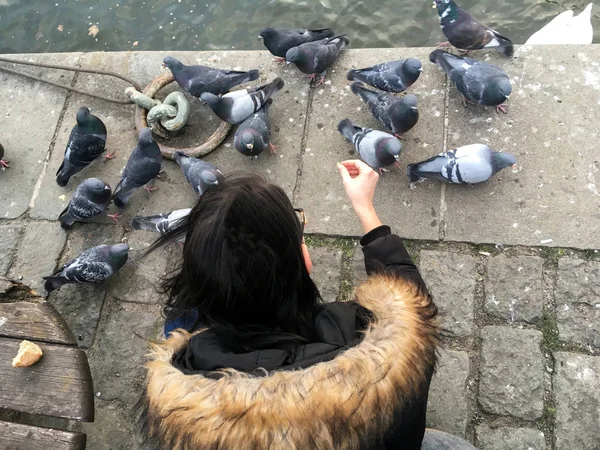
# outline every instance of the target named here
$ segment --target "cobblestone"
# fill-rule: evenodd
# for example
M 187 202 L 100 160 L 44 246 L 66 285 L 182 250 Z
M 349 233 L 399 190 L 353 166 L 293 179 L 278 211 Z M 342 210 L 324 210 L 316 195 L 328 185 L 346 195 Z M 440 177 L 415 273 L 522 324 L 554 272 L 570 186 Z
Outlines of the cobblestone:
M 482 425 L 477 428 L 477 439 L 480 450 L 546 450 L 546 444 L 543 432 L 535 429 L 506 427 L 492 428 L 486 425 Z
M 420 263 L 420 270 L 438 308 L 442 319 L 442 325 L 457 336 L 466 336 L 472 333 L 474 329 L 474 313 L 473 309 L 476 271 L 476 262 L 473 257 L 456 253 L 442 252 L 425 250 L 421 252 Z
M 563 352 L 557 352 L 556 357 L 556 371 L 554 379 L 554 383 L 556 402 L 556 450 L 597 450 L 600 446 L 600 357 L 595 357 Z
M 490 413 L 517 417 L 529 420 L 535 420 L 542 416 L 544 387 L 543 382 L 544 365 L 540 347 L 542 333 L 535 330 L 523 330 L 504 327 L 490 326 L 482 329 L 482 344 L 480 368 L 479 400 L 483 409 Z
M 531 256 L 509 257 L 501 255 L 490 259 L 487 265 L 486 296 L 484 306 L 484 310 L 489 314 L 512 322 L 517 321 L 523 321 L 532 322 L 541 317 L 543 309 L 542 268 L 543 259 Z
M 429 393 L 427 413 L 427 427 L 435 428 L 464 437 L 468 420 L 467 380 L 470 368 L 470 361 L 467 352 L 462 351 L 442 350 L 436 371 L 433 377 Z
M 2 225 L 0 228 L 0 275 L 5 275 L 8 271 L 14 260 L 17 247 L 23 231 L 23 227 L 21 226 Z
M 555 291 L 560 339 L 572 343 L 600 347 L 600 262 L 568 258 L 560 258 L 558 268 L 558 274 Z

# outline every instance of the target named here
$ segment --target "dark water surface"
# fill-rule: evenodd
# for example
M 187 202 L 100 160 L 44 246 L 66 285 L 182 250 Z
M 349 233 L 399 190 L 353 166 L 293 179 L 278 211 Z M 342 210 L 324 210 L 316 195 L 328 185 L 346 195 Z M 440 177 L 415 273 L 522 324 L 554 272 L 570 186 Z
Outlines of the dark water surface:
M 259 32 L 264 26 L 331 28 L 350 37 L 352 48 L 377 47 L 431 46 L 444 39 L 438 24 L 437 11 L 431 8 L 431 0 L 400 1 L 389 0 L 352 1 L 348 0 L 223 0 L 215 2 L 183 0 L 0 0 L 0 53 L 145 50 L 189 50 L 260 49 L 263 45 L 256 39 Z M 458 4 L 517 43 L 521 43 L 558 13 L 566 9 L 581 11 L 589 1 L 573 0 L 463 0 Z M 600 6 L 596 5 L 592 12 L 596 43 L 600 37 L 599 16 Z M 95 37 L 89 34 L 89 28 L 95 25 L 98 31 Z

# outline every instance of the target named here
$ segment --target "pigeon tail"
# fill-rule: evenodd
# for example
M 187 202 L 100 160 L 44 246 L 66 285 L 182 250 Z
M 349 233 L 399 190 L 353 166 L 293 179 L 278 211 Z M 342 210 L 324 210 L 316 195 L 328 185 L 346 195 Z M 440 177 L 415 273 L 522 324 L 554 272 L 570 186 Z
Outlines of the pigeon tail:
M 435 49 L 430 55 L 430 61 L 436 64 L 445 71 L 447 75 L 450 76 L 451 72 L 456 68 L 461 66 L 464 62 L 462 58 L 447 52 L 440 49 Z
M 513 44 L 511 40 L 495 32 L 494 33 L 495 37 L 499 44 L 497 50 L 503 54 L 508 57 L 512 57 L 514 54 L 514 48 Z
M 334 36 L 335 32 L 330 29 L 327 28 L 323 29 L 309 29 L 309 30 L 312 34 L 313 40 L 320 40 L 329 38 Z
M 163 218 L 159 215 L 155 215 L 153 216 L 143 217 L 139 216 L 132 219 L 132 228 L 136 230 L 157 232 L 157 225 Z
M 407 167 L 407 175 L 409 179 L 410 182 L 413 183 L 421 179 L 420 173 L 419 168 L 419 164 L 409 164 Z
M 271 96 L 278 91 L 283 88 L 284 84 L 285 84 L 282 78 L 278 77 L 275 79 L 270 83 L 264 86 L 263 91 L 266 98 L 270 97 Z
M 360 96 L 363 101 L 367 103 L 372 100 L 377 102 L 378 97 L 378 93 L 369 89 L 361 82 L 353 82 L 350 86 L 352 92 L 357 95 Z
M 44 282 L 44 287 L 48 294 L 54 290 L 60 289 L 63 285 L 67 284 L 68 282 L 64 277 L 60 276 L 51 276 L 47 277 L 43 277 Z
M 56 174 L 56 180 L 57 184 L 61 187 L 66 187 L 70 179 L 77 171 L 72 169 L 73 167 L 63 161 Z
M 254 69 L 246 72 L 243 72 L 239 77 L 235 77 L 234 76 L 233 81 L 239 84 L 246 82 L 254 81 L 256 80 L 260 77 L 260 73 L 259 70 Z
M 124 208 L 131 194 L 135 191 L 137 187 L 133 186 L 122 186 L 120 183 L 115 190 L 114 195 L 113 193 L 112 199 L 115 205 L 119 208 Z
M 348 37 L 345 35 L 339 35 L 331 38 L 325 43 L 328 44 L 333 43 L 337 38 L 340 42 L 338 47 L 340 51 L 349 45 L 350 41 Z
M 66 230 L 71 228 L 75 222 L 76 220 L 70 214 L 66 213 L 66 214 L 59 216 L 60 227 Z
M 355 127 L 351 121 L 351 120 L 347 118 L 339 122 L 338 126 L 338 130 L 345 138 L 351 142 L 352 142 L 354 134 L 355 134 Z

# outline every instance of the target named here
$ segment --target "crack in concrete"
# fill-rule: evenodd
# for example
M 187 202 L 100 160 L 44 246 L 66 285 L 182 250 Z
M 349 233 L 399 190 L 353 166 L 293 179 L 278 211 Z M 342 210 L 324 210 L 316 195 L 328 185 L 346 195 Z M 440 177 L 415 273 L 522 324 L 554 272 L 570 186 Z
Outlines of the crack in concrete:
M 300 152 L 297 173 L 294 187 L 292 195 L 292 203 L 296 205 L 299 198 L 300 184 L 303 172 L 303 167 L 304 157 L 306 150 L 306 145 L 308 138 L 309 126 L 312 109 L 312 104 L 314 97 L 314 89 L 309 86 L 309 90 L 307 98 L 307 106 L 305 111 L 305 115 L 303 127 L 303 135 L 302 133 Z
M 446 228 L 445 213 L 447 208 L 446 197 L 446 184 L 441 182 L 440 195 L 440 204 L 439 211 L 440 209 L 439 224 L 439 241 L 445 241 Z M 443 151 L 447 151 L 449 129 L 448 131 L 449 121 L 449 104 L 450 80 L 446 76 L 446 81 L 444 97 L 444 114 L 443 137 Z

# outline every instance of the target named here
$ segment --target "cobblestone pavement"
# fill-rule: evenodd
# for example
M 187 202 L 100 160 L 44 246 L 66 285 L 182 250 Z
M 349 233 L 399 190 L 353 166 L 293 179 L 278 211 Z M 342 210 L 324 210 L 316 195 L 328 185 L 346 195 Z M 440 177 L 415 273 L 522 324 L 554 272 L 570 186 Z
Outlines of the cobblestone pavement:
M 589 190 L 595 182 L 597 163 L 588 171 L 588 162 L 569 162 L 569 175 L 556 174 L 551 181 L 541 178 L 556 170 L 554 162 L 540 169 L 539 140 L 531 138 L 517 156 L 528 162 L 516 173 L 507 172 L 486 185 L 460 190 L 456 188 L 427 182 L 411 190 L 400 172 L 392 172 L 382 177 L 376 202 L 384 221 L 403 237 L 438 305 L 445 330 L 439 363 L 429 396 L 428 425 L 463 436 L 483 450 L 600 450 L 600 255 L 597 250 L 598 196 Z M 89 357 L 96 395 L 96 421 L 81 426 L 88 436 L 88 450 L 133 448 L 131 411 L 142 387 L 146 340 L 160 338 L 162 330 L 161 297 L 156 291 L 158 279 L 177 264 L 180 250 L 177 246 L 141 258 L 156 235 L 129 229 L 131 216 L 157 213 L 191 205 L 195 197 L 176 166 L 168 161 L 157 193 L 136 192 L 119 225 L 103 220 L 64 232 L 55 220 L 80 180 L 98 175 L 114 186 L 135 141 L 131 106 L 118 107 L 40 85 L 27 91 L 24 81 L 1 74 L 0 108 L 11 113 L 0 115 L 0 137 L 13 167 L 0 173 L 0 270 L 40 290 L 41 278 L 89 246 L 126 241 L 131 247 L 130 260 L 120 273 L 102 285 L 65 287 L 48 298 L 66 320 Z M 280 145 L 280 157 L 261 157 L 252 163 L 231 149 L 231 139 L 206 158 L 226 171 L 244 169 L 261 172 L 283 186 L 294 202 L 308 212 L 307 238 L 314 264 L 313 274 L 325 301 L 348 300 L 355 285 L 366 277 L 357 238 L 360 230 L 349 209 L 332 164 L 347 157 L 349 148 L 330 128 L 341 113 L 367 117 L 359 102 L 344 93 L 343 71 L 338 71 L 322 91 L 309 91 L 301 78 L 269 63 L 265 52 L 174 55 L 186 60 L 234 68 L 255 68 L 285 77 L 286 86 L 274 103 L 274 141 Z M 480 126 L 500 129 L 513 143 L 524 130 L 517 128 L 518 118 L 500 116 L 473 123 L 472 112 L 457 115 L 456 100 L 445 88 L 443 77 L 427 68 L 418 93 L 423 99 L 423 119 L 405 144 L 412 159 L 437 151 L 466 134 L 486 133 Z M 105 120 L 109 130 L 108 150 L 118 150 L 118 159 L 106 162 L 97 161 L 62 190 L 53 181 L 77 108 L 84 103 Z M 52 61 L 120 71 L 144 82 L 156 75 L 163 53 L 56 55 Z M 527 72 L 547 70 L 573 58 L 587 70 L 593 56 L 564 54 L 552 59 L 543 51 L 528 61 Z M 527 78 L 515 101 L 546 102 L 551 88 L 529 88 Z M 344 65 L 363 66 L 383 57 L 373 50 L 347 52 Z M 80 87 L 98 87 L 96 78 L 68 73 L 53 77 Z M 519 83 L 527 75 L 522 59 L 510 66 Z M 26 114 L 38 125 L 33 132 L 14 119 Z M 588 139 L 575 138 L 585 158 L 593 153 Z M 107 95 L 122 96 L 122 86 L 102 85 Z M 573 189 L 564 181 L 576 177 L 586 183 Z M 539 241 L 551 235 L 556 247 L 539 246 Z M 577 120 L 587 113 L 570 103 Z M 523 116 L 528 133 L 537 133 L 529 119 Z M 416 49 L 422 60 L 427 59 L 427 49 Z M 432 128 L 445 136 L 435 143 Z M 543 191 L 540 186 L 553 181 L 556 187 Z M 590 140 L 598 127 L 589 122 Z M 405 56 L 399 48 L 392 54 L 385 57 Z M 444 109 L 450 122 L 444 133 Z M 461 128 L 468 119 L 475 129 Z M 556 149 L 542 146 L 546 155 Z M 586 95 L 599 95 L 594 87 Z M 335 106 L 343 111 L 332 117 Z

